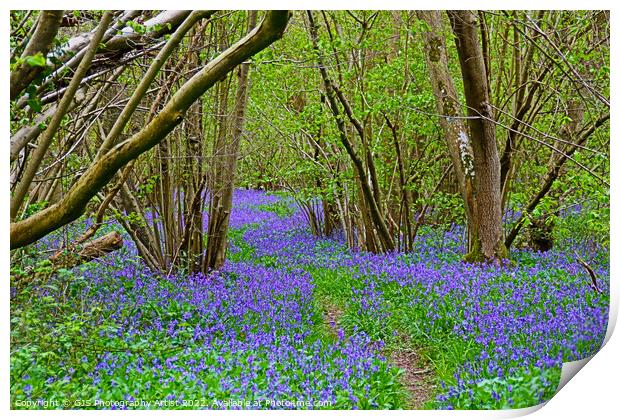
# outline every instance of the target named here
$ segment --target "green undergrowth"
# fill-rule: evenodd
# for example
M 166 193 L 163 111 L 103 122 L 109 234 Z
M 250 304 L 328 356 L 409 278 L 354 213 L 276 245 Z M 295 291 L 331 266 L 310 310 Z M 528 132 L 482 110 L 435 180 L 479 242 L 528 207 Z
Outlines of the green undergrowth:
M 240 228 L 231 228 L 228 232 L 228 236 L 231 247 L 229 246 L 227 250 L 227 257 L 231 262 L 250 261 L 254 259 L 255 252 L 254 248 L 249 245 L 243 239 L 245 232 L 250 229 L 255 227 L 255 225 L 248 224 Z M 234 250 L 230 251 L 232 247 Z
M 266 204 L 262 204 L 255 207 L 256 209 L 271 212 L 277 215 L 282 218 L 290 217 L 296 210 L 290 205 L 288 201 L 284 200 L 279 200 L 272 203 Z

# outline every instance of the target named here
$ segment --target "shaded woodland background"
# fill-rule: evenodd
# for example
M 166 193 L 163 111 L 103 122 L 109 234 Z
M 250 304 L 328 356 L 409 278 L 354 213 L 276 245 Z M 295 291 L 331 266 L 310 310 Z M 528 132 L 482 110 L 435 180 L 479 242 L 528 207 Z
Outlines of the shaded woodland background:
M 316 236 L 343 231 L 349 246 L 377 252 L 411 249 L 420 225 L 443 223 L 467 224 L 470 260 L 504 258 L 525 227 L 530 230 L 530 245 L 543 250 L 552 247 L 554 219 L 562 209 L 593 203 L 603 214 L 608 210 L 609 28 L 608 12 L 384 12 L 360 11 L 297 13 L 269 13 L 250 39 L 239 39 L 257 23 L 257 13 L 171 12 L 59 12 L 12 12 L 11 135 L 11 248 L 19 248 L 72 221 L 85 212 L 99 219 L 116 216 L 138 245 L 144 261 L 153 268 L 167 271 L 180 264 L 203 270 L 223 264 L 234 179 L 240 186 L 290 190 L 304 209 Z M 207 201 L 211 215 L 209 226 L 202 227 L 198 216 Z M 162 221 L 148 226 L 139 225 L 146 218 Z M 77 241 L 83 243 L 94 235 L 94 228 Z M 286 30 L 287 37 L 270 46 Z

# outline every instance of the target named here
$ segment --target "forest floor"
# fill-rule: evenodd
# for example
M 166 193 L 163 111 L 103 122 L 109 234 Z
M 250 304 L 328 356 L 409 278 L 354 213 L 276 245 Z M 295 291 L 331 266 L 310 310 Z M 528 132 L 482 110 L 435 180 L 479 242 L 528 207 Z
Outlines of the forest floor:
M 412 350 L 403 350 L 399 351 L 395 350 L 389 356 L 389 360 L 396 366 L 403 371 L 401 382 L 409 394 L 408 409 L 418 409 L 423 408 L 425 403 L 432 401 L 435 392 L 436 384 L 435 386 L 436 379 L 432 371 L 428 366 L 428 362 L 425 363 L 418 353 Z
M 429 365 L 428 361 L 425 362 L 418 352 L 414 350 L 403 348 L 402 345 L 383 352 L 385 356 L 391 363 L 402 371 L 399 381 L 407 393 L 406 409 L 420 409 L 424 407 L 424 404 L 431 402 L 434 396 L 437 379 Z M 331 331 L 333 337 L 337 339 L 340 328 L 340 320 L 345 312 L 342 309 L 331 303 L 328 302 L 323 305 L 325 327 Z M 405 339 L 405 343 L 410 341 Z
M 586 243 L 567 244 L 590 262 L 599 279 L 602 293 L 592 291 L 586 271 L 561 248 L 545 253 L 513 250 L 513 264 L 503 266 L 462 264 L 462 232 L 457 229 L 422 229 L 414 252 L 377 255 L 348 250 L 342 238 L 314 238 L 310 233 L 302 213 L 289 197 L 241 189 L 235 193 L 228 260 L 222 271 L 208 275 L 180 273 L 164 276 L 146 270 L 128 239 L 125 248 L 103 259 L 49 277 L 43 264 L 36 267 L 41 276 L 24 288 L 12 284 L 11 309 L 11 406 L 22 400 L 57 400 L 78 401 L 128 401 L 149 403 L 149 407 L 186 408 L 191 399 L 194 408 L 514 408 L 535 405 L 554 396 L 563 361 L 585 358 L 598 350 L 605 335 L 609 303 L 609 252 Z M 53 250 L 54 244 L 44 241 L 38 245 Z

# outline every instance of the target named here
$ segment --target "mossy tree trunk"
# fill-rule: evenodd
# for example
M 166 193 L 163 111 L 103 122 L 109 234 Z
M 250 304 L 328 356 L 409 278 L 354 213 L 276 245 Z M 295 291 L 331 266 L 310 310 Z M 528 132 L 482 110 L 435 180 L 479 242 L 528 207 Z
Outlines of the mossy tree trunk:
M 473 151 L 467 125 L 461 114 L 458 96 L 452 77 L 449 71 L 443 22 L 439 11 L 416 11 L 418 18 L 427 24 L 427 30 L 424 34 L 426 62 L 435 99 L 437 112 L 459 187 L 465 210 L 468 234 L 468 251 L 472 251 L 473 245 L 474 221 L 474 210 L 475 206 L 474 197 L 475 176 Z
M 487 69 L 480 39 L 478 16 L 471 11 L 449 11 L 448 14 L 455 38 L 456 46 L 459 59 L 467 108 L 469 126 L 473 151 L 473 166 L 475 181 L 474 185 L 471 248 L 464 260 L 470 262 L 501 260 L 509 256 L 503 240 L 502 223 L 501 176 L 499 155 L 497 146 L 495 125 L 490 102 Z

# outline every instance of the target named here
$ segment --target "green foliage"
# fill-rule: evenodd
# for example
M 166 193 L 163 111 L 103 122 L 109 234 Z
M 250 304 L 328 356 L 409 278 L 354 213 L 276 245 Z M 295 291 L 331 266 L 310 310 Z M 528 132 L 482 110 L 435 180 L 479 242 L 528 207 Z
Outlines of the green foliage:
M 147 28 L 143 25 L 137 22 L 131 20 L 127 22 L 127 26 L 128 26 L 133 29 L 136 33 L 140 34 L 144 34 L 147 32 Z
M 557 368 L 543 370 L 536 368 L 530 370 L 524 370 L 506 378 L 498 378 L 486 379 L 475 384 L 467 390 L 445 400 L 444 403 L 455 409 L 511 409 L 531 407 L 538 405 L 541 400 L 547 401 L 554 396 L 560 379 L 561 369 Z
M 23 58 L 25 62 L 29 65 L 33 67 L 45 67 L 46 65 L 46 58 L 40 53 L 38 53 L 33 56 L 28 56 Z
M 257 206 L 258 209 L 266 211 L 276 213 L 280 218 L 290 217 L 294 213 L 295 209 L 291 207 L 290 202 L 283 200 L 279 200 L 269 204 L 264 204 Z
M 48 204 L 47 201 L 40 201 L 28 205 L 24 211 L 22 218 L 26 218 L 42 210 L 47 207 Z
M 102 309 L 83 300 L 84 280 L 79 271 L 59 270 L 51 277 L 52 270 L 51 263 L 47 260 L 43 260 L 36 265 L 32 276 L 27 283 L 21 282 L 16 288 L 16 292 L 12 299 L 11 332 L 11 395 L 12 401 L 38 398 L 44 387 L 48 393 L 51 387 L 52 400 L 64 394 L 64 397 L 81 398 L 86 390 L 66 392 L 68 374 L 86 378 L 94 367 L 93 348 L 97 347 L 98 336 L 97 331 L 86 332 L 89 321 L 100 316 Z M 89 265 L 84 265 L 81 270 L 87 270 Z M 12 274 L 12 283 L 16 276 Z
M 146 179 L 139 187 L 139 193 L 141 197 L 145 196 L 145 195 L 153 193 L 153 192 L 155 188 L 158 184 L 162 176 L 158 174 L 154 174 Z

